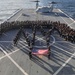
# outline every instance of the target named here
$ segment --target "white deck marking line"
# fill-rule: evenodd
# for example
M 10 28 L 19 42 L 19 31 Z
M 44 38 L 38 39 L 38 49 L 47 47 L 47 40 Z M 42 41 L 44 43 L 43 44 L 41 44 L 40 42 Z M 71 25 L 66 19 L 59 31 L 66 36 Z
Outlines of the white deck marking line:
M 58 43 L 58 42 L 62 42 L 69 43 L 69 41 L 54 41 Z
M 56 43 L 60 42 L 64 42 L 68 43 L 68 41 L 55 41 Z
M 73 54 L 57 46 L 53 45 L 55 47 L 61 50 L 62 51 L 63 51 L 69 54 Z
M 72 43 L 68 41 L 54 41 L 57 43 L 64 42 L 69 44 L 73 47 L 75 47 L 75 44 Z
M 3 35 L 8 36 L 7 34 L 3 33 Z
M 75 53 L 73 53 L 69 59 L 65 61 L 65 63 L 52 75 L 57 75 L 66 65 L 75 55 Z
M 7 20 L 9 20 L 14 16 L 19 13 L 22 9 L 18 9 L 18 11 L 17 11 L 10 16 Z
M 21 49 L 18 49 L 10 53 L 7 54 L 10 55 L 20 50 Z M 6 57 L 8 56 L 5 55 L 1 57 L 0 56 L 0 60 L 1 60 Z
M 64 14 L 68 17 L 69 17 L 69 20 L 70 18 L 73 22 L 69 24 L 67 21 L 63 19 L 64 18 L 60 16 L 64 21 L 65 22 L 70 26 L 71 25 L 74 23 L 75 23 L 74 19 L 73 21 L 72 19 L 73 18 L 71 18 L 59 9 L 58 10 Z
M 71 22 L 73 23 L 67 24 L 70 26 L 75 23 L 75 22 Z
M 33 46 L 39 48 L 45 47 L 46 48 L 48 46 Z
M 20 41 L 25 42 L 26 42 L 26 39 L 20 38 Z
M 19 45 L 22 44 L 24 46 L 28 46 L 28 44 L 23 42 L 20 42 Z
M 0 56 L 0 60 L 1 60 L 7 56 L 5 55 L 1 57 Z
M 74 49 L 75 49 L 75 45 L 73 48 L 69 48 L 62 45 L 58 43 L 55 43 L 69 50 Z M 72 47 L 72 46 L 71 45 L 71 47 Z
M 14 20 L 17 21 L 19 19 L 22 14 L 22 13 Z
M 59 15 L 62 20 L 67 24 L 69 23 L 67 21 L 63 19 L 64 18 Z
M 26 46 L 25 49 L 29 50 Z M 20 45 L 21 45 L 21 44 L 20 43 Z
M 24 75 L 28 75 L 17 63 L 10 57 L 6 51 L 4 51 L 0 46 L 0 48 L 6 55 L 16 66 Z
M 24 46 L 28 46 L 28 44 L 23 42 L 19 42 L 18 45 L 21 44 Z
M 10 55 L 24 48 L 26 48 L 27 45 L 23 46 L 22 47 L 22 48 L 16 50 L 10 53 L 7 54 Z M 0 56 L 0 60 L 1 60 L 7 56 L 5 55 L 1 57 Z M 17 48 L 18 48 L 18 47 L 17 46 Z
M 14 42 L 12 41 L 0 41 L 1 42 Z M 27 42 L 25 41 L 17 41 L 20 42 Z
M 12 41 L 0 41 L 1 42 L 14 42 Z
M 18 49 L 10 53 L 7 54 L 10 55 L 20 50 L 21 49 Z M 1 57 L 0 56 L 0 60 L 1 60 L 7 56 L 5 55 Z M 23 49 L 23 48 L 22 47 L 22 49 Z
M 59 9 L 58 10 L 63 13 L 68 17 L 70 18 L 68 19 L 70 19 L 74 22 L 75 22 L 74 19 L 73 19 L 65 13 Z

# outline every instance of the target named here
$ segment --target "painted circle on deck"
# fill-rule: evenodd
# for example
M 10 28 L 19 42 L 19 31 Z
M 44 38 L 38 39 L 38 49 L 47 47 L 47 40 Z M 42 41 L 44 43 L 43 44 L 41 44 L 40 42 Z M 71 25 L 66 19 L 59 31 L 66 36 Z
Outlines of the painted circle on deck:
M 55 43 L 55 39 L 54 36 L 51 35 L 51 36 L 53 40 L 52 43 L 49 44 L 52 45 Z
M 42 38 L 39 38 L 40 40 L 39 42 L 37 38 L 36 43 L 37 44 L 33 47 L 40 48 L 47 48 L 46 42 L 47 41 Z M 51 35 L 50 39 L 51 37 L 51 42 L 50 44 L 49 42 L 50 46 L 54 44 L 55 43 L 55 39 L 53 35 Z M 46 45 L 40 45 L 40 43 L 41 42 L 44 44 Z

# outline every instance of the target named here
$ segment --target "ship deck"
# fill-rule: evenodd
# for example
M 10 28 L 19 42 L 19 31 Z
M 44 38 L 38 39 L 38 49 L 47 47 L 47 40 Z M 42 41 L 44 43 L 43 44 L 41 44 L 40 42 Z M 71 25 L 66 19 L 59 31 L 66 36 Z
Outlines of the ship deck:
M 46 57 L 48 56 L 33 56 L 33 58 L 34 59 L 30 60 L 28 54 L 29 50 L 26 42 L 23 36 L 21 36 L 21 37 L 16 47 L 15 45 L 14 47 L 13 42 L 14 41 L 12 41 L 16 35 L 16 34 L 18 30 L 19 29 L 16 29 L 8 31 L 4 33 L 2 34 L 4 35 L 0 35 L 0 75 L 74 75 L 75 73 L 75 44 L 68 41 L 65 41 L 65 39 L 61 37 L 60 36 L 57 31 L 54 31 L 52 35 L 50 36 L 51 42 L 50 41 L 51 49 L 51 56 L 50 60 Z M 13 16 L 9 19 L 6 21 L 10 22 L 15 21 L 20 21 L 31 20 L 29 21 L 38 20 L 50 20 L 55 22 L 56 21 L 60 21 L 61 23 L 65 23 L 72 27 L 74 30 L 75 28 L 74 26 L 75 22 L 72 18 L 71 18 L 65 14 L 59 9 L 54 9 L 52 13 L 48 14 L 50 13 L 41 14 L 41 13 L 36 14 L 34 10 L 35 9 L 22 9 L 22 10 Z M 46 46 L 46 43 L 44 38 L 39 31 L 37 31 L 36 40 L 36 44 L 37 48 L 41 48 Z M 30 38 L 32 33 L 31 29 L 24 29 L 30 34 Z M 22 15 L 23 14 L 25 15 Z M 46 30 L 47 32 L 47 29 Z

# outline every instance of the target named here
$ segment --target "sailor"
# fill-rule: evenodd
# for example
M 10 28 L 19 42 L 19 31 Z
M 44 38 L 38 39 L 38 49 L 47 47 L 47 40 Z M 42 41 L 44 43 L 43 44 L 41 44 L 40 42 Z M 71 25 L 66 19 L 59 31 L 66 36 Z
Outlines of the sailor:
M 42 31 L 41 31 L 43 35 L 44 36 L 45 36 L 45 32 L 46 33 L 42 27 Z
M 48 50 L 48 59 L 50 59 L 51 54 L 51 50 L 49 45 Z
M 29 48 L 32 52 L 33 47 L 31 43 L 30 44 Z
M 32 58 L 32 54 L 30 50 L 29 55 L 30 60 Z
M 47 42 L 47 46 L 49 46 L 49 43 L 50 39 L 51 38 L 47 37 L 46 42 Z
M 73 38 L 74 44 L 75 42 L 75 32 Z
M 32 32 L 34 30 L 34 26 L 32 24 Z
M 33 34 L 32 45 L 36 44 L 35 43 L 35 32 L 33 32 Z
M 26 38 L 26 33 L 25 35 L 24 31 L 22 31 L 23 36 Z
M 71 30 L 68 36 L 68 41 L 70 41 L 71 43 L 72 38 L 71 34 Z
M 71 41 L 73 44 L 73 39 L 74 35 L 73 34 L 69 35 L 71 36 Z
M 0 35 L 2 35 L 2 29 L 0 27 Z
M 65 39 L 67 42 L 68 38 L 68 33 L 66 31 L 65 35 Z
M 35 43 L 35 39 L 32 39 L 32 45 L 36 44 Z
M 16 37 L 13 41 L 15 47 L 17 44 L 17 39 Z
M 30 40 L 29 39 L 27 40 L 28 46 L 30 46 Z

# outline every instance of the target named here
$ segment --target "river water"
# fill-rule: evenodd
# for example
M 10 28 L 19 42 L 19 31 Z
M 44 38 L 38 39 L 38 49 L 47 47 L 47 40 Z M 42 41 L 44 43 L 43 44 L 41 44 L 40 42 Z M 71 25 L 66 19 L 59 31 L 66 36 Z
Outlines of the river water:
M 0 22 L 1 22 L 8 18 L 9 17 L 19 9 L 24 8 L 28 8 L 26 9 L 31 8 L 35 8 L 35 4 L 36 5 L 33 1 L 32 3 L 32 0 L 0 0 Z M 74 19 L 75 19 L 75 0 L 39 0 L 40 2 L 39 1 L 39 6 L 45 6 L 50 5 L 48 3 L 52 1 L 55 1 L 59 3 L 53 6 L 56 8 L 60 8 L 62 10 Z

